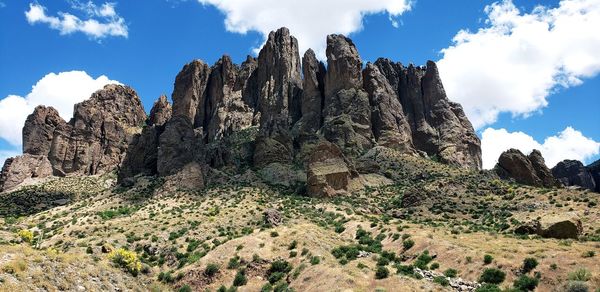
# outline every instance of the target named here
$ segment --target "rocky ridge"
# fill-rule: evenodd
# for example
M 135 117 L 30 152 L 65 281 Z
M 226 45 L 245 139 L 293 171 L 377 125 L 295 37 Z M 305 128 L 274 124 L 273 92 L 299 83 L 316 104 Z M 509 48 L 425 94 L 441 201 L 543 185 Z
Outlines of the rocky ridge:
M 504 179 L 513 179 L 518 183 L 534 186 L 543 187 L 556 187 L 561 185 L 554 177 L 545 164 L 544 158 L 543 158 L 539 150 L 534 150 L 528 155 L 523 154 L 520 150 L 514 149 L 509 149 L 501 154 L 494 169 L 498 176 Z
M 119 183 L 130 184 L 140 175 L 174 176 L 183 171 L 201 181 L 208 168 L 223 168 L 241 172 L 248 167 L 261 168 L 273 163 L 309 167 L 311 151 L 324 141 L 331 142 L 340 150 L 345 167 L 352 171 L 370 149 L 381 146 L 397 150 L 404 154 L 426 156 L 461 168 L 477 170 L 481 168 L 480 142 L 460 105 L 450 102 L 446 95 L 435 63 L 430 61 L 423 67 L 407 66 L 380 58 L 374 63 L 367 63 L 365 67 L 352 40 L 342 35 L 327 36 L 327 66 L 318 60 L 311 49 L 300 58 L 297 41 L 285 27 L 271 33 L 257 58 L 249 57 L 240 65 L 234 64 L 229 56 L 224 56 L 211 67 L 199 59 L 186 64 L 176 78 L 172 95 L 173 105 L 163 96 L 155 103 L 147 119 L 137 95 L 131 88 L 115 85 L 109 85 L 75 108 L 74 118 L 67 124 L 53 108 L 40 107 L 29 117 L 24 129 L 24 153 L 42 162 L 47 158 L 52 168 L 52 174 L 56 176 L 97 174 L 118 169 Z M 11 169 L 17 166 L 12 160 L 6 167 L 3 177 L 10 177 Z M 38 167 L 28 172 L 35 177 Z M 196 182 L 192 187 L 201 187 L 204 183 Z

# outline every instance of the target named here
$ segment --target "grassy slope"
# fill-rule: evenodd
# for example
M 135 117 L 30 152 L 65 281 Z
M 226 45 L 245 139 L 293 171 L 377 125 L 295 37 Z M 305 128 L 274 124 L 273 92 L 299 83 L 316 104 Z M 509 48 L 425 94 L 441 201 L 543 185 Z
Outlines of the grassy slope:
M 1 288 L 44 286 L 76 289 L 79 285 L 94 287 L 88 274 L 126 290 L 175 289 L 187 284 L 196 290 L 231 285 L 239 268 L 227 269 L 230 259 L 237 254 L 246 268 L 247 284 L 237 289 L 241 291 L 258 291 L 267 281 L 269 264 L 277 259 L 285 259 L 294 267 L 284 278 L 289 286 L 299 291 L 372 291 L 376 289 L 411 291 L 445 291 L 445 287 L 423 280 L 397 275 L 393 263 L 387 266 L 391 276 L 385 279 L 375 280 L 377 253 L 342 264 L 330 252 L 338 246 L 357 244 L 356 232 L 359 228 L 371 233 L 371 238 L 379 237 L 384 250 L 394 252 L 404 265 L 412 263 L 425 249 L 435 256 L 441 272 L 449 268 L 457 269 L 461 278 L 475 282 L 484 268 L 495 267 L 507 272 L 507 278 L 501 286 L 510 287 L 526 257 L 536 258 L 540 265 L 533 271 L 542 273 L 538 290 L 548 291 L 564 283 L 571 272 L 583 266 L 593 274 L 587 283 L 591 287 L 600 287 L 600 255 L 584 257 L 590 251 L 600 252 L 600 211 L 597 206 L 598 194 L 564 189 L 539 189 L 509 184 L 485 173 L 467 172 L 430 161 L 397 155 L 390 151 L 377 156 L 384 174 L 396 182 L 392 185 L 369 188 L 346 197 L 330 199 L 311 199 L 293 194 L 293 190 L 259 183 L 250 175 L 221 178 L 218 184 L 196 194 L 162 189 L 162 181 L 149 179 L 128 190 L 110 188 L 111 176 L 59 179 L 35 186 L 36 192 L 62 192 L 72 194 L 70 203 L 27 216 L 0 219 L 0 269 Z M 510 232 L 518 223 L 545 213 L 575 212 L 583 219 L 585 238 L 580 241 L 547 239 L 515 236 Z M 116 268 L 102 251 L 102 245 L 134 249 L 144 262 L 144 272 L 134 277 Z M 37 251 L 18 241 L 16 231 L 27 228 L 43 236 Z M 284 224 L 276 227 L 265 226 L 261 212 L 274 207 L 284 215 Z M 37 276 L 40 269 L 48 266 L 67 273 L 70 280 Z M 27 267 L 19 272 L 4 267 L 15 259 L 25 260 Z M 207 264 L 217 264 L 221 269 L 211 278 L 203 274 Z M 171 274 L 165 284 L 156 283 L 160 272 Z M 486 266 L 482 259 L 485 254 L 493 255 L 494 261 Z M 403 239 L 415 241 L 414 247 L 403 249 Z M 406 207 L 406 197 L 418 199 L 413 207 Z M 46 252 L 49 248 L 57 250 L 59 255 Z M 298 244 L 292 251 L 289 246 L 294 240 Z M 315 257 L 319 258 L 319 264 L 311 264 Z M 56 261 L 57 256 L 71 260 Z M 19 194 L 28 194 L 28 188 Z

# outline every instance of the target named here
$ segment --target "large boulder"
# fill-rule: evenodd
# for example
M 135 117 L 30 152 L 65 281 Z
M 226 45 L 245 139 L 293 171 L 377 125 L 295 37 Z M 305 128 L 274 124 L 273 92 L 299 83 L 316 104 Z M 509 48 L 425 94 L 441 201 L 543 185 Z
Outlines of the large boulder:
M 553 176 L 558 180 L 565 186 L 579 186 L 585 189 L 594 191 L 596 188 L 596 184 L 594 179 L 588 168 L 585 167 L 580 161 L 574 160 L 563 160 L 551 169 Z
M 326 141 L 322 141 L 312 150 L 312 154 L 309 158 L 307 164 L 307 191 L 310 196 L 315 196 L 320 197 L 327 196 L 327 197 L 345 193 L 348 187 L 351 177 L 351 172 L 342 152 L 335 144 Z
M 529 156 L 524 155 L 520 150 L 514 149 L 509 149 L 501 154 L 495 167 L 495 171 L 502 179 L 513 179 L 518 183 L 534 186 L 553 187 L 559 186 L 559 182 L 553 177 L 550 171 L 546 166 L 543 158 L 538 150 L 533 150 Z
M 52 175 L 52 167 L 46 156 L 40 155 L 25 154 L 12 158 L 8 158 L 5 162 L 0 175 L 0 192 L 11 190 L 28 179 L 33 178 L 43 178 Z
M 515 229 L 515 233 L 520 234 L 536 234 L 547 238 L 568 239 L 566 238 L 577 239 L 582 234 L 583 230 L 581 219 L 576 214 L 569 212 L 570 213 L 556 214 L 550 214 L 543 216 L 538 220 L 534 220 L 523 223 Z

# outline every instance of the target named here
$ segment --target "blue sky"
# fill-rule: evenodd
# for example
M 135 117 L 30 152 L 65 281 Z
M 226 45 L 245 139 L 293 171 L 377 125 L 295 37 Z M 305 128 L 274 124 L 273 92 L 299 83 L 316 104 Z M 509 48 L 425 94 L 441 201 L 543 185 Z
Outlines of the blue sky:
M 346 32 L 354 40 L 364 61 L 373 61 L 382 56 L 406 63 L 424 64 L 428 59 L 440 61 L 443 80 L 452 99 L 461 102 L 475 123 L 479 133 L 484 139 L 484 154 L 497 156 L 502 149 L 509 146 L 528 151 L 537 146 L 545 148 L 552 161 L 565 158 L 576 158 L 590 162 L 599 158 L 600 124 L 600 76 L 600 65 L 566 70 L 571 64 L 551 65 L 559 60 L 569 59 L 572 49 L 555 50 L 545 54 L 536 53 L 532 58 L 548 70 L 539 73 L 541 85 L 530 90 L 516 85 L 521 91 L 509 91 L 502 96 L 503 88 L 521 80 L 502 80 L 520 72 L 534 72 L 525 76 L 538 75 L 538 71 L 526 68 L 499 66 L 491 61 L 498 55 L 482 46 L 481 52 L 474 52 L 460 45 L 452 56 L 441 51 L 459 44 L 452 40 L 462 30 L 467 30 L 474 44 L 484 32 L 478 33 L 480 29 L 502 27 L 505 19 L 498 15 L 496 22 L 490 21 L 495 11 L 513 17 L 510 28 L 529 25 L 511 13 L 510 8 L 517 9 L 520 15 L 531 14 L 535 6 L 541 5 L 559 14 L 559 7 L 567 2 L 580 2 L 593 17 L 600 6 L 596 0 L 532 1 L 519 0 L 499 2 L 492 10 L 494 1 L 457 0 L 453 1 L 419 0 L 408 3 L 403 0 L 380 0 L 382 6 L 362 7 L 359 0 L 354 0 L 345 13 L 365 12 L 366 16 L 358 18 L 363 27 L 341 22 L 336 26 L 337 13 L 330 12 L 327 1 L 307 1 L 305 9 L 324 10 L 331 16 L 328 22 L 308 18 L 311 12 L 303 19 L 296 21 L 292 15 L 264 24 L 260 15 L 270 8 L 243 9 L 245 23 L 235 23 L 237 0 L 222 5 L 216 0 L 178 0 L 118 1 L 112 7 L 115 12 L 107 17 L 76 7 L 81 4 L 94 4 L 96 8 L 101 8 L 105 1 L 43 0 L 32 1 L 0 0 L 0 99 L 13 95 L 25 97 L 32 91 L 32 86 L 51 72 L 83 71 L 94 79 L 102 75 L 132 87 L 138 92 L 148 112 L 158 95 L 171 95 L 175 76 L 184 64 L 194 59 L 201 59 L 212 65 L 222 54 L 229 54 L 238 64 L 260 46 L 269 27 L 288 26 L 303 45 L 315 44 L 323 29 L 330 29 L 331 33 Z M 127 36 L 120 32 L 98 37 L 82 31 L 62 32 L 51 27 L 50 22 L 28 21 L 25 12 L 31 11 L 31 5 L 44 6 L 45 16 L 60 18 L 63 12 L 75 15 L 81 20 L 90 19 L 106 22 L 121 20 Z M 464 88 L 476 87 L 469 82 L 496 82 L 475 78 L 490 73 L 500 87 L 489 86 L 490 91 L 466 94 Z M 568 88 L 552 83 L 548 85 L 543 75 L 558 69 L 558 77 L 575 77 L 578 81 L 570 82 Z M 600 50 L 579 53 L 586 62 L 600 63 Z M 14 154 L 20 147 L 0 138 L 0 152 Z M 0 136 L 4 128 L 14 127 L 11 121 L 0 117 Z M 532 38 L 534 48 L 544 48 L 543 39 Z M 596 47 L 599 42 L 585 43 L 590 39 L 585 37 L 573 41 Z M 488 115 L 484 118 L 472 113 L 485 109 Z M 502 32 L 497 42 L 516 33 Z M 462 51 L 474 56 L 465 60 L 459 59 Z M 543 144 L 548 137 L 558 138 L 556 143 Z M 47 100 L 41 91 L 36 101 Z M 539 92 L 548 89 L 541 97 L 530 92 Z M 561 36 L 549 36 L 555 41 L 562 41 Z M 395 4 L 410 4 L 410 10 Z M 465 68 L 476 77 L 465 76 Z M 539 55 L 553 57 L 537 60 Z M 564 132 L 569 126 L 576 132 Z M 15 112 L 6 104 L 4 110 Z M 469 60 L 477 63 L 469 68 Z M 587 27 L 591 23 L 577 24 Z M 310 41 L 303 43 L 303 37 Z

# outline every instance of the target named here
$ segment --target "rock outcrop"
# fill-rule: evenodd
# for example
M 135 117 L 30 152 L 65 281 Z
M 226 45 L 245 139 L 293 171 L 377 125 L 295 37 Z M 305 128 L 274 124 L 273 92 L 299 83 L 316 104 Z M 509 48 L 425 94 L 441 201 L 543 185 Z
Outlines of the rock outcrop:
M 151 110 L 147 123 L 150 126 L 155 125 L 160 126 L 164 125 L 167 121 L 171 119 L 172 113 L 172 106 L 168 101 L 166 96 L 162 95 L 154 104 Z
M 6 182 L 19 183 L 28 177 L 80 175 L 91 175 L 104 173 L 117 169 L 122 162 L 129 144 L 135 133 L 139 131 L 147 118 L 139 98 L 134 90 L 125 86 L 111 84 L 96 92 L 87 100 L 75 105 L 72 119 L 67 123 L 59 116 L 57 111 L 50 107 L 38 106 L 27 119 L 23 129 L 23 148 L 24 156 L 12 160 L 6 166 L 7 172 L 2 172 Z M 17 177 L 13 169 L 22 169 Z M 46 170 L 47 160 L 51 166 L 51 171 Z M 32 164 L 26 167 L 23 163 Z
M 566 160 L 559 162 L 556 166 L 551 169 L 553 176 L 558 180 L 565 186 L 579 186 L 585 189 L 592 190 L 592 191 L 596 190 L 596 184 L 594 178 L 591 173 L 589 169 L 584 166 L 580 161 L 574 160 Z
M 560 185 L 558 181 L 553 177 L 550 171 L 546 166 L 543 158 L 538 150 L 533 150 L 531 154 L 527 156 L 517 149 L 509 149 L 501 154 L 494 169 L 499 176 L 504 179 L 513 179 L 518 183 L 534 186 L 553 187 Z
M 589 171 L 593 178 L 596 186 L 595 191 L 600 193 L 600 160 L 598 160 L 593 163 L 589 165 L 586 167 Z
M 310 49 L 300 58 L 297 41 L 285 27 L 270 33 L 257 58 L 249 57 L 238 67 L 226 54 L 211 66 L 198 59 L 186 64 L 176 76 L 172 96 L 173 106 L 162 96 L 156 101 L 147 120 L 138 97 L 132 89 L 117 85 L 109 85 L 75 108 L 74 118 L 67 123 L 51 108 L 40 107 L 28 118 L 24 131 L 24 153 L 47 157 L 54 175 L 88 175 L 119 169 L 119 182 L 128 185 L 136 175 L 199 177 L 208 167 L 244 171 L 247 167 L 264 168 L 275 163 L 283 165 L 301 164 L 309 170 L 314 194 L 343 190 L 351 171 L 348 166 L 358 164 L 363 172 L 374 168 L 359 164 L 360 157 L 374 147 L 392 148 L 406 155 L 425 154 L 442 162 L 464 168 L 477 170 L 481 168 L 480 142 L 460 106 L 449 101 L 443 88 L 435 63 L 429 61 L 426 67 L 404 66 L 386 59 L 365 66 L 353 41 L 342 35 L 327 36 L 327 68 Z M 318 168 L 319 162 L 322 166 L 334 163 L 340 169 Z M 314 148 L 326 155 L 316 160 Z M 323 147 L 323 141 L 333 143 Z
M 534 220 L 524 223 L 515 229 L 515 233 L 520 234 L 536 234 L 548 238 L 566 239 L 568 238 L 577 239 L 582 234 L 583 230 L 582 223 L 579 217 L 573 213 L 566 213 L 562 214 L 552 215 L 551 214 L 543 216 L 538 220 Z
M 46 156 L 40 155 L 25 154 L 14 158 L 8 158 L 5 163 L 0 174 L 0 190 L 9 190 L 14 188 L 28 179 L 33 178 L 43 178 L 52 175 L 52 167 Z
M 307 164 L 307 191 L 310 196 L 328 197 L 343 193 L 347 190 L 351 177 L 351 172 L 342 152 L 337 145 L 326 141 L 323 141 L 314 148 Z

